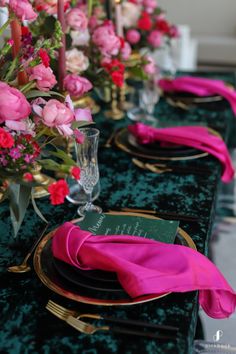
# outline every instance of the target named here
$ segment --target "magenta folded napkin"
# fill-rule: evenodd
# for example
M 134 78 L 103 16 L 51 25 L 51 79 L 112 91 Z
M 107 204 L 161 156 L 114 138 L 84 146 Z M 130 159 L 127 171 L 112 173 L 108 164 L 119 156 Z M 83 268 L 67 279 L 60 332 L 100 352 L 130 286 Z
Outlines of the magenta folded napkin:
M 158 85 L 163 91 L 170 92 L 189 92 L 194 94 L 198 96 L 207 96 L 216 94 L 221 96 L 225 98 L 229 102 L 234 113 L 236 116 L 236 91 L 230 87 L 226 85 L 223 81 L 219 80 L 209 79 L 198 77 L 182 76 L 184 77 L 178 77 L 174 79 L 162 79 L 158 81 Z
M 79 227 L 69 222 L 67 222 L 57 229 L 52 241 L 52 250 L 55 257 L 69 264 L 84 270 L 98 269 L 107 271 L 116 272 L 119 282 L 128 294 L 133 298 L 152 294 L 157 295 L 169 292 L 185 292 L 199 290 L 199 301 L 201 306 L 210 317 L 217 318 L 223 318 L 228 317 L 235 311 L 236 303 L 236 294 L 227 282 L 215 265 L 199 252 L 185 246 L 168 244 L 153 240 L 137 236 L 123 235 L 98 235 L 94 236 L 90 232 L 81 230 Z
M 226 183 L 230 182 L 233 178 L 235 173 L 232 161 L 229 153 L 227 147 L 222 139 L 218 136 L 212 134 L 207 127 L 191 126 L 183 126 L 164 128 L 155 128 L 151 126 L 146 125 L 142 123 L 138 123 L 128 126 L 129 132 L 134 135 L 137 140 L 140 144 L 150 144 L 157 141 L 171 143 L 193 147 L 200 150 L 204 151 L 214 156 L 221 162 L 223 169 L 222 178 L 221 176 L 222 181 Z

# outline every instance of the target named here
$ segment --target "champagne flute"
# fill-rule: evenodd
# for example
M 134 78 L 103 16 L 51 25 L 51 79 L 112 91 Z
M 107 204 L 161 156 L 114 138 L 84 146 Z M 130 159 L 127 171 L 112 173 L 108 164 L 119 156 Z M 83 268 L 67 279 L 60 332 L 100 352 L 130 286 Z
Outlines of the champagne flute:
M 160 97 L 159 92 L 154 80 L 150 80 L 144 83 L 144 87 L 139 91 L 139 103 L 144 112 L 144 122 L 146 121 L 152 123 L 157 123 L 157 118 L 153 115 L 156 103 L 158 102 Z
M 92 201 L 92 194 L 94 186 L 98 183 L 99 179 L 99 172 L 97 155 L 98 147 L 99 135 L 100 133 L 98 129 L 94 128 L 81 128 L 80 131 L 84 136 L 84 140 L 82 144 L 76 144 L 77 154 L 77 163 L 81 170 L 80 178 L 79 183 L 82 187 L 87 196 L 87 200 L 86 204 L 78 208 L 78 214 L 83 216 L 88 212 L 94 212 L 101 213 L 102 209 L 98 206 L 94 205 Z

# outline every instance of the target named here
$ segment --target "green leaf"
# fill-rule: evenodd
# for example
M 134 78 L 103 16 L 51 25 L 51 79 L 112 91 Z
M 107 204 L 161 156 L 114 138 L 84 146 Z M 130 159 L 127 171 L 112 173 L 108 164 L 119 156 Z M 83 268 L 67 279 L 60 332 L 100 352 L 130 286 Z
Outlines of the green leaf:
M 51 96 L 48 92 L 44 92 L 37 90 L 32 90 L 25 94 L 26 98 L 29 99 L 39 97 L 51 97 Z
M 95 122 L 81 121 L 73 121 L 71 127 L 72 125 L 72 129 L 80 128 L 88 125 L 95 124 Z
M 55 160 L 48 159 L 44 159 L 39 161 L 40 165 L 41 165 L 46 169 L 53 171 L 57 171 L 60 170 L 60 164 L 54 161 Z
M 13 229 L 14 233 L 14 237 L 16 237 L 21 225 L 25 215 L 29 202 L 32 188 L 24 185 L 11 183 L 9 186 L 9 193 L 8 195 L 10 207 L 10 212 Z
M 57 149 L 57 151 L 55 152 L 52 151 L 51 154 L 52 155 L 61 159 L 67 164 L 70 165 L 75 165 L 75 161 L 65 152 L 63 150 Z
M 41 212 L 37 206 L 36 202 L 35 201 L 33 190 L 32 189 L 31 196 L 32 203 L 34 210 L 39 217 L 46 223 L 48 223 L 48 222 Z

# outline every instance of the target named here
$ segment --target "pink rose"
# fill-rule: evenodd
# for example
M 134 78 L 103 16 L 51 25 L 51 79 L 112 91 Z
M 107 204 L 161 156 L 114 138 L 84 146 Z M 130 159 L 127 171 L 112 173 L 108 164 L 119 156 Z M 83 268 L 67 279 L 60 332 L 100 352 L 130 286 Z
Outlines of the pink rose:
M 49 14 L 56 14 L 57 12 L 57 4 L 58 0 L 36 0 L 34 1 L 36 10 L 40 12 L 40 11 L 44 11 L 48 13 Z M 71 0 L 64 0 L 64 5 L 65 11 L 69 5 L 70 1 Z M 16 0 L 18 1 L 20 0 Z
M 138 43 L 141 37 L 140 32 L 134 29 L 129 29 L 131 30 L 128 30 L 126 34 L 126 38 L 129 43 L 134 44 Z
M 72 49 L 67 51 L 66 52 L 66 70 L 72 73 L 74 73 L 76 74 L 86 70 L 87 69 L 89 65 L 89 61 L 87 57 L 88 56 L 85 56 L 83 52 L 75 48 Z
M 157 30 L 152 30 L 154 31 L 151 31 L 147 39 L 150 45 L 155 48 L 160 47 L 162 43 L 162 36 L 161 32 Z
M 119 51 L 121 45 L 119 37 L 115 34 L 113 27 L 109 25 L 103 25 L 95 29 L 95 30 L 92 36 L 92 39 L 94 43 L 98 46 L 101 52 L 104 56 L 108 56 L 117 55 Z
M 63 135 L 68 136 L 73 134 L 73 130 L 71 128 L 71 123 L 75 118 L 74 114 L 71 109 L 64 104 L 55 99 L 52 99 L 47 102 L 42 99 L 38 99 L 33 103 L 33 107 L 34 111 L 38 116 L 42 118 L 43 123 L 47 126 L 51 128 L 56 128 L 59 132 L 59 133 Z M 43 108 L 40 104 L 44 104 Z
M 10 8 L 20 20 L 24 21 L 25 20 L 30 20 L 28 21 L 34 20 L 37 18 L 37 14 L 34 11 L 32 6 L 28 0 L 9 0 L 9 6 Z
M 125 42 L 123 48 L 122 46 L 121 53 L 122 59 L 127 60 L 128 60 L 131 54 L 131 50 L 132 51 L 129 43 L 127 42 Z
M 40 64 L 28 69 L 27 71 L 29 74 L 29 80 L 36 80 L 36 85 L 39 90 L 44 91 L 49 91 L 57 82 L 57 81 L 54 74 L 53 73 L 52 69 L 50 67 L 46 67 L 42 64 Z
M 9 128 L 15 130 L 25 130 L 25 124 L 22 120 L 26 119 L 31 112 L 31 108 L 29 103 L 24 96 L 18 89 L 11 87 L 4 82 L 0 82 L 0 123 L 4 123 Z
M 148 56 L 147 57 L 146 55 L 145 60 L 149 62 L 143 67 L 145 68 L 143 68 L 145 73 L 149 75 L 151 75 L 155 74 L 157 70 L 154 59 L 152 57 Z
M 85 93 L 92 89 L 92 85 L 90 82 L 90 81 L 83 77 L 79 76 L 75 74 L 70 74 L 66 76 L 64 80 L 64 85 L 65 89 L 69 92 L 70 95 L 79 97 L 83 95 Z
M 72 8 L 66 15 L 66 19 L 67 25 L 71 27 L 73 29 L 79 31 L 85 31 L 88 26 L 88 20 L 86 16 L 83 11 L 78 8 Z

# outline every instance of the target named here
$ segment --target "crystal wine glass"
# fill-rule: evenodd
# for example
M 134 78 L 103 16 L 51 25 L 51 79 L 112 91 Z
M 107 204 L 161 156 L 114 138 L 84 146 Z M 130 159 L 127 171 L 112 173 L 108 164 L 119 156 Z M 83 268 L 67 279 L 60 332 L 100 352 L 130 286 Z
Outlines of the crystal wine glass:
M 99 134 L 99 130 L 94 128 L 81 128 L 80 131 L 84 136 L 84 140 L 82 144 L 76 144 L 77 154 L 77 163 L 81 170 L 80 178 L 79 183 L 83 188 L 87 196 L 87 200 L 86 204 L 78 208 L 78 215 L 84 216 L 86 212 L 94 212 L 101 213 L 102 209 L 98 206 L 94 205 L 92 201 L 92 194 L 94 186 L 98 183 L 99 179 L 99 172 L 97 154 L 98 148 Z
M 159 100 L 160 97 L 158 89 L 154 81 L 155 80 L 150 80 L 146 82 L 145 81 L 143 89 L 140 90 L 139 95 L 139 102 L 140 106 L 144 111 L 144 121 L 150 122 L 153 123 L 157 123 L 157 118 L 153 116 L 154 110 L 156 104 Z

